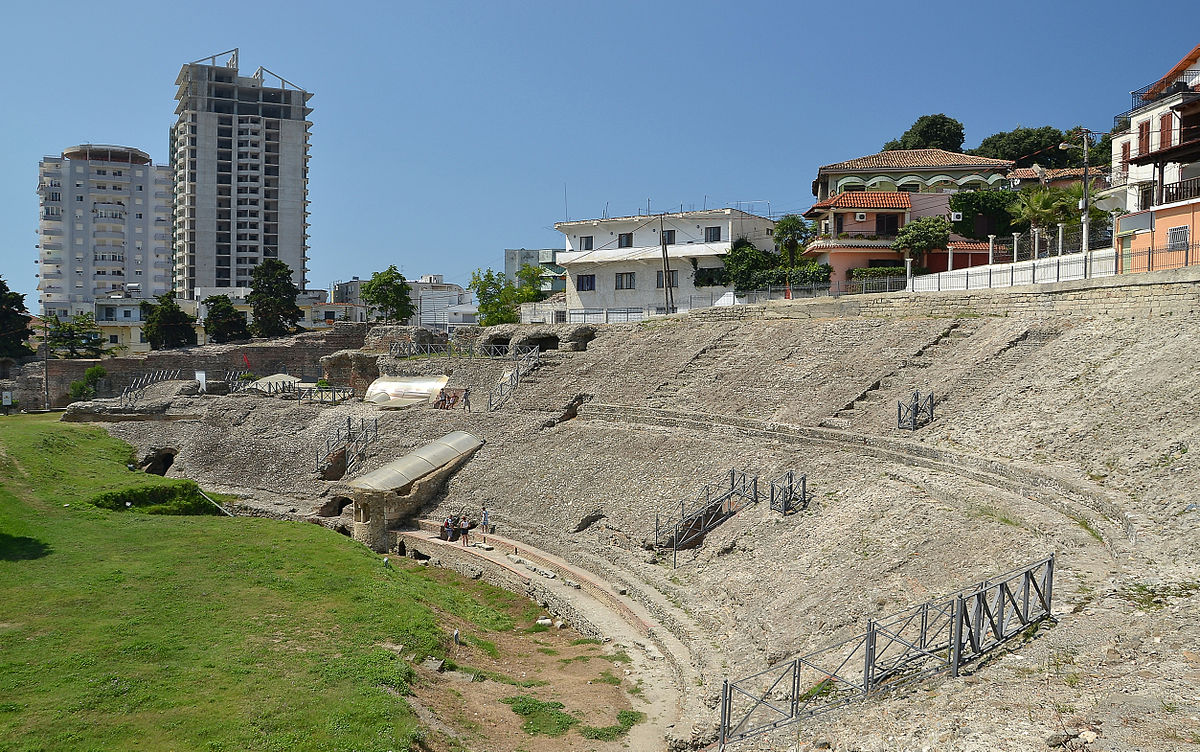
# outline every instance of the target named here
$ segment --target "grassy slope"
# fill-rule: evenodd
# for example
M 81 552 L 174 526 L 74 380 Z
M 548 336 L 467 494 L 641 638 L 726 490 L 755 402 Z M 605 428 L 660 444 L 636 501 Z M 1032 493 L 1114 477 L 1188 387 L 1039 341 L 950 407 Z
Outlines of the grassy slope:
M 99 430 L 35 417 L 0 419 L 0 655 L 0 749 L 308 750 L 405 749 L 417 724 L 404 702 L 384 687 L 405 691 L 409 668 L 378 644 L 385 641 L 406 645 L 406 652 L 441 654 L 443 640 L 433 608 L 458 615 L 485 629 L 511 629 L 510 611 L 521 607 L 516 596 L 473 582 L 444 583 L 447 576 L 408 566 L 385 570 L 379 559 L 360 545 L 317 526 L 258 519 L 211 517 L 168 517 L 103 511 L 79 502 L 93 492 L 148 479 L 125 469 L 128 447 Z

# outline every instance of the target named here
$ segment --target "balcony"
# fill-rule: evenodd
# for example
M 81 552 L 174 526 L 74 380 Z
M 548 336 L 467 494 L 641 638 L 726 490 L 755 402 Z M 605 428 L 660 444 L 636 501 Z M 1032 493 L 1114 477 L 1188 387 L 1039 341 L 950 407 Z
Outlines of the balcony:
M 93 233 L 93 238 L 106 239 L 125 239 L 125 233 L 117 231 L 97 231 Z
M 1161 79 L 1151 84 L 1131 92 L 1132 100 L 1130 109 L 1114 117 L 1114 123 L 1113 130 L 1114 134 L 1128 130 L 1131 116 L 1138 111 L 1159 101 L 1183 93 L 1188 93 L 1190 89 L 1200 83 L 1200 71 L 1194 70 L 1189 70 L 1173 83 L 1168 86 L 1162 86 Z
M 1177 182 L 1163 185 L 1161 199 L 1158 203 L 1165 204 L 1195 199 L 1200 198 L 1200 178 L 1194 178 Z
M 42 249 L 46 251 L 62 251 L 63 247 L 62 243 L 58 242 L 48 242 L 41 245 Z

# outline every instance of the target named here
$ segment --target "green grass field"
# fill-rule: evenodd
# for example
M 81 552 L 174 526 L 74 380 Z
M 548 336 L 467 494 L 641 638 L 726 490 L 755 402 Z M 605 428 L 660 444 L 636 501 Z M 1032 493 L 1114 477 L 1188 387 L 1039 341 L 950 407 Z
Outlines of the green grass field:
M 529 602 L 504 591 L 404 563 L 384 570 L 379 558 L 357 543 L 315 525 L 246 518 L 161 515 L 99 509 L 86 502 L 102 491 L 177 482 L 128 470 L 129 447 L 96 428 L 56 422 L 53 415 L 0 418 L 0 750 L 404 750 L 419 733 L 415 719 L 401 697 L 413 675 L 407 664 L 379 643 L 403 644 L 407 653 L 442 655 L 446 637 L 438 627 L 439 611 L 465 619 L 482 631 L 511 629 Z

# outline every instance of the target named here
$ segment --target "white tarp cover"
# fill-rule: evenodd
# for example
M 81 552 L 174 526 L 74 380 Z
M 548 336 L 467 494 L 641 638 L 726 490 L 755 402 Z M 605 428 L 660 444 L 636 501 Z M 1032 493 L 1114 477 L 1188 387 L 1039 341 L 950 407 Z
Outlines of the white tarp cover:
M 363 400 L 384 407 L 401 407 L 427 401 L 435 397 L 448 382 L 449 377 L 444 375 L 435 377 L 379 377 L 369 386 Z
M 250 384 L 248 388 L 267 390 L 269 385 L 288 382 L 299 382 L 301 379 L 295 376 L 280 373 L 264 377 L 257 380 Z
M 407 454 L 382 467 L 349 482 L 350 488 L 372 491 L 388 491 L 403 488 L 483 446 L 483 440 L 465 431 L 454 431 Z

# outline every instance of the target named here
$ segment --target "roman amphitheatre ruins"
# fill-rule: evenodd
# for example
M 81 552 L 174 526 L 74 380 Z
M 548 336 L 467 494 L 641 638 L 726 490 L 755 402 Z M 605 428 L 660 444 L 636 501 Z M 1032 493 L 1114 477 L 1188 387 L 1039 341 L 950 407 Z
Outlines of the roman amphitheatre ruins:
M 238 370 L 245 354 L 261 376 L 269 351 L 232 345 L 151 356 L 140 368 L 206 368 L 210 389 L 176 379 L 147 386 L 134 400 L 106 399 L 69 407 L 64 419 L 94 421 L 135 446 L 150 468 L 241 497 L 234 512 L 323 525 L 387 555 L 420 559 L 526 593 L 580 632 L 627 646 L 650 703 L 633 748 L 701 749 L 724 737 L 729 749 L 950 750 L 1169 750 L 1200 743 L 1200 532 L 1199 466 L 1190 452 L 1200 401 L 1200 274 L 1187 270 L 988 292 L 871 295 L 718 308 L 627 324 L 493 327 L 460 331 L 452 343 L 423 331 L 386 326 L 299 338 L 287 356 L 294 368 L 347 390 L 324 402 L 221 385 L 217 369 Z M 1019 585 L 977 600 L 959 628 L 1005 638 L 947 671 L 946 634 L 932 624 L 956 594 L 1025 567 L 1039 567 Z M 436 410 L 426 399 L 392 410 L 361 399 L 378 378 L 472 390 L 473 409 Z M 440 541 L 439 521 L 488 506 L 495 530 L 487 548 Z M 911 431 L 897 428 L 897 408 L 917 390 L 935 395 L 933 419 Z M 873 681 L 861 689 L 862 635 L 889 642 L 906 657 L 896 663 L 876 654 Z M 725 505 L 699 536 L 678 523 L 714 498 Z M 931 623 L 920 640 L 890 618 L 908 613 Z M 345 428 L 364 439 L 345 449 Z M 771 668 L 757 684 L 737 682 Z

